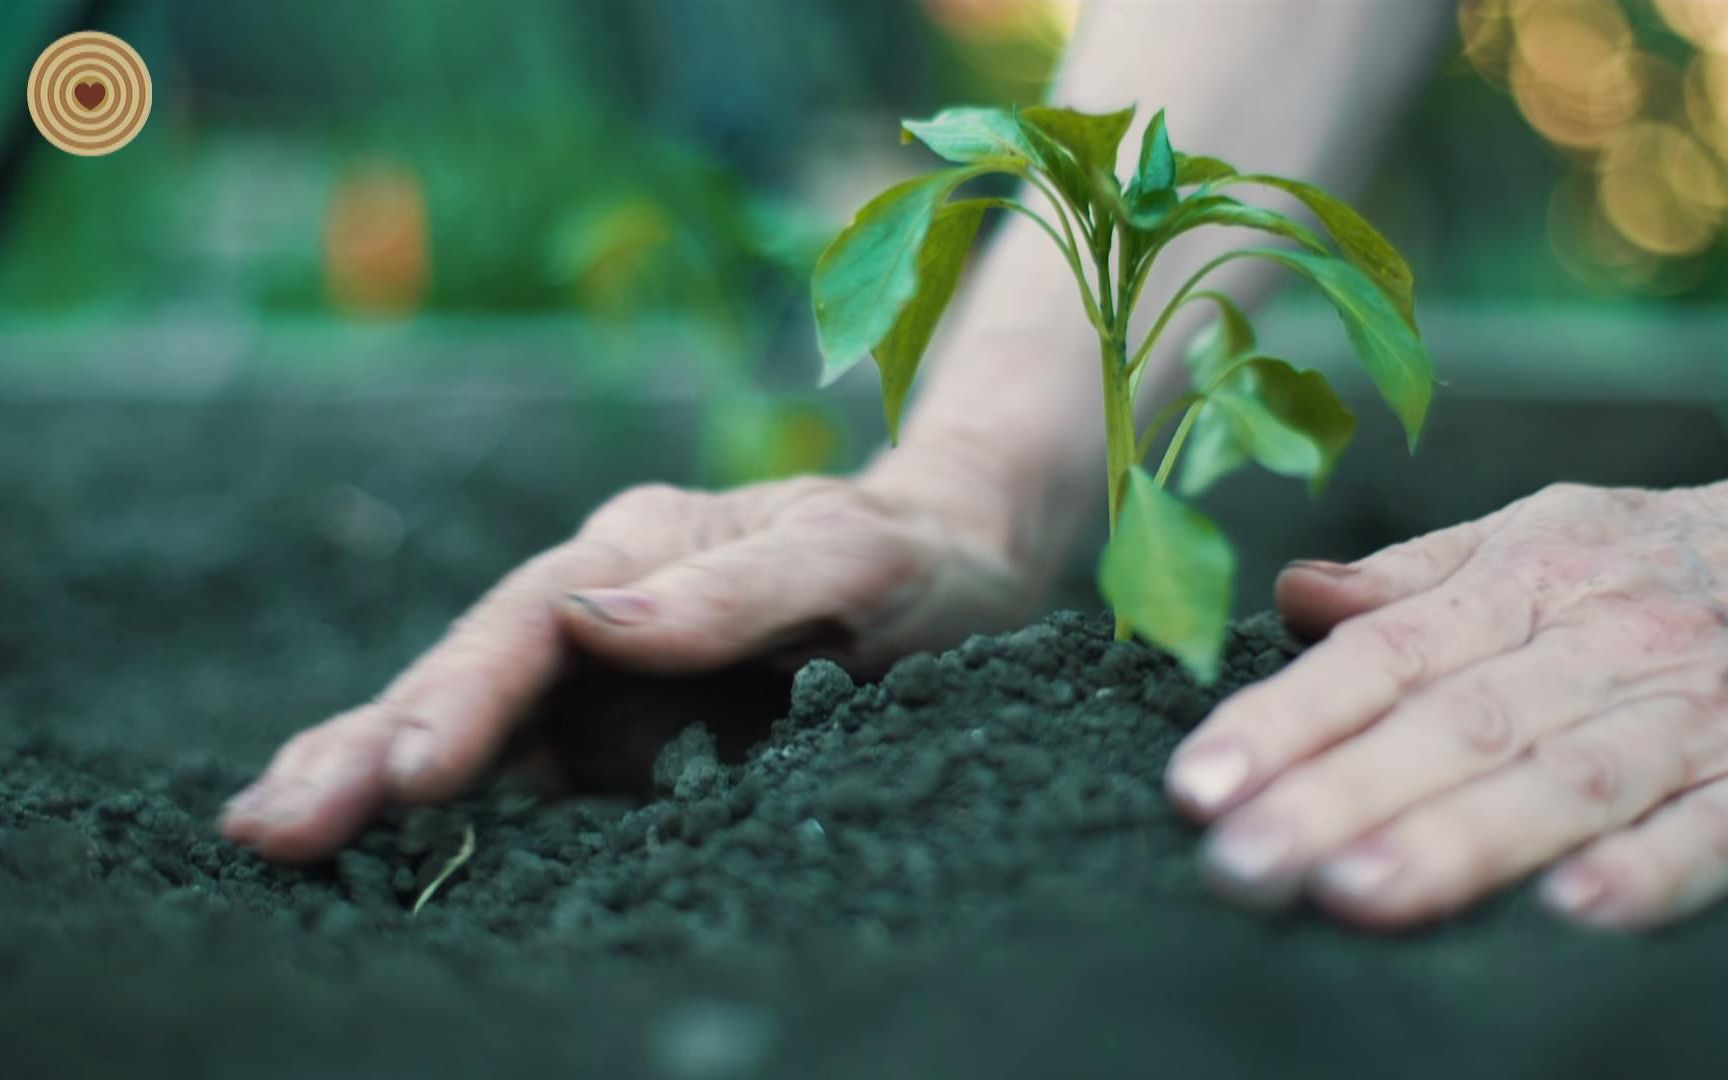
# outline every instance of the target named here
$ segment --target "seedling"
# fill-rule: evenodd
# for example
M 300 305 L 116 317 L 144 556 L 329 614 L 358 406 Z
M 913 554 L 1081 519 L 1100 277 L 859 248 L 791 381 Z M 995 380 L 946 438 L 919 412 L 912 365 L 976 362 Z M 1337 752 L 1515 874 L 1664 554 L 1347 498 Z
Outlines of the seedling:
M 1114 174 L 1119 145 L 1133 123 L 1134 108 L 1104 115 L 1040 106 L 1019 111 L 958 107 L 902 126 L 902 141 L 918 140 L 954 166 L 896 185 L 869 202 L 823 252 L 813 275 L 813 297 L 827 385 L 870 354 L 880 369 L 889 437 L 897 439 L 899 420 L 923 354 L 955 290 L 970 246 L 987 211 L 997 209 L 1030 217 L 1050 237 L 1068 263 L 1100 343 L 1111 537 L 1098 566 L 1099 587 L 1115 613 L 1118 639 L 1137 633 L 1172 652 L 1203 682 L 1216 677 L 1227 629 L 1236 561 L 1219 527 L 1166 488 L 1181 457 L 1180 496 L 1191 498 L 1249 461 L 1321 488 L 1354 432 L 1355 419 L 1322 375 L 1261 352 L 1247 315 L 1229 296 L 1204 286 L 1211 272 L 1238 259 L 1268 260 L 1309 279 L 1335 308 L 1351 344 L 1414 447 L 1432 396 L 1434 368 L 1417 332 L 1410 268 L 1386 239 L 1348 205 L 1309 183 L 1240 171 L 1216 158 L 1174 153 L 1161 110 L 1144 130 L 1136 167 L 1125 184 Z M 1139 343 L 1130 342 L 1130 324 L 1154 263 L 1173 239 L 1211 224 L 1260 230 L 1290 245 L 1245 247 L 1212 259 L 1176 289 Z M 1133 405 L 1155 348 L 1178 311 L 1199 301 L 1215 305 L 1220 319 L 1186 356 L 1193 387 L 1137 433 Z M 1020 177 L 1046 197 L 1056 220 L 1012 198 L 952 198 L 964 184 L 991 173 Z M 1246 185 L 1279 189 L 1306 204 L 1326 235 L 1284 215 L 1223 193 Z M 1161 431 L 1176 424 L 1154 471 L 1142 466 Z

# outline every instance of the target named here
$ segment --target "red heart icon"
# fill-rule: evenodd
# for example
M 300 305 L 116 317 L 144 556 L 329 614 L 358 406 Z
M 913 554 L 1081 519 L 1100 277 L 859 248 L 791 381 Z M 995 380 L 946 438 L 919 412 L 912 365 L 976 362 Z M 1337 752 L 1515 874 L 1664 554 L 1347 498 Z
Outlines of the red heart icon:
M 103 84 L 96 82 L 84 82 L 76 85 L 74 89 L 75 100 L 87 111 L 93 111 L 103 102 L 106 96 L 106 88 Z

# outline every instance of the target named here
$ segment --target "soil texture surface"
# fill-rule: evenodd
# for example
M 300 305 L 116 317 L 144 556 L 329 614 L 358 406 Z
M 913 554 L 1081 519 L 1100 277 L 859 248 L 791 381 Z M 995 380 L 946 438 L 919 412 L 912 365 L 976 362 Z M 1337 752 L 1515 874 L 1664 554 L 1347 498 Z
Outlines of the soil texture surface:
M 705 724 L 687 725 L 639 769 L 647 797 L 624 796 L 633 744 L 610 746 L 609 793 L 540 797 L 507 780 L 451 807 L 396 813 L 327 866 L 275 868 L 216 839 L 208 822 L 243 775 L 212 760 L 157 761 L 116 751 L 82 752 L 41 734 L 17 740 L 0 759 L 0 1022 L 17 1075 L 533 1075 L 554 1069 L 650 1076 L 1088 1075 L 1141 1072 L 1159 1062 L 1183 1070 L 1392 1069 L 1397 1075 L 1611 1075 L 1656 1054 L 1668 1076 L 1708 1068 L 1728 1014 L 1728 921 L 1717 915 L 1650 942 L 1591 937 L 1556 927 L 1517 894 L 1430 932 L 1392 940 L 1353 935 L 1304 912 L 1266 923 L 1233 914 L 1206 896 L 1194 873 L 1194 837 L 1161 798 L 1157 779 L 1172 744 L 1222 693 L 1282 668 L 1298 647 L 1269 616 L 1238 626 L 1222 682 L 1202 690 L 1153 649 L 1111 641 L 1107 619 L 1063 613 L 1019 631 L 904 659 L 879 683 L 861 686 L 822 660 L 797 672 L 783 717 L 737 762 Z M 724 678 L 684 688 L 735 727 L 766 697 Z M 413 915 L 412 908 L 473 836 L 473 851 Z M 625 704 L 646 698 L 620 678 L 597 691 Z M 559 744 L 579 761 L 597 731 Z
M 1223 694 L 1280 669 L 1299 648 L 1268 615 L 1238 623 L 1220 683 L 1199 688 L 1156 650 L 1112 641 L 1102 615 L 1058 613 L 1017 631 L 906 659 L 869 684 L 819 661 L 790 676 L 746 670 L 668 684 L 591 671 L 553 694 L 523 742 L 549 748 L 568 792 L 552 797 L 511 773 L 451 806 L 391 814 L 336 860 L 310 868 L 275 868 L 220 841 L 211 825 L 219 808 L 294 728 L 365 698 L 513 562 L 569 533 L 583 508 L 642 475 L 686 475 L 687 463 L 649 438 L 627 477 L 594 472 L 620 432 L 517 402 L 456 401 L 433 407 L 219 401 L 207 404 L 0 403 L 0 1076 L 37 1077 L 1087 1077 L 1092 1076 L 1721 1077 L 1728 1061 L 1728 909 L 1644 939 L 1604 937 L 1555 924 L 1520 889 L 1435 928 L 1393 938 L 1352 932 L 1304 909 L 1268 921 L 1239 914 L 1206 895 L 1194 865 L 1198 836 L 1164 802 L 1159 781 L 1168 752 Z M 1560 477 L 1565 460 L 1527 460 L 1528 423 L 1455 436 L 1527 471 L 1507 492 L 1388 482 L 1358 535 L 1281 554 L 1337 556 L 1421 529 L 1458 515 Z M 1647 452 L 1695 466 L 1695 431 L 1626 414 Z M 1684 476 L 1652 471 L 1567 477 L 1662 484 Z

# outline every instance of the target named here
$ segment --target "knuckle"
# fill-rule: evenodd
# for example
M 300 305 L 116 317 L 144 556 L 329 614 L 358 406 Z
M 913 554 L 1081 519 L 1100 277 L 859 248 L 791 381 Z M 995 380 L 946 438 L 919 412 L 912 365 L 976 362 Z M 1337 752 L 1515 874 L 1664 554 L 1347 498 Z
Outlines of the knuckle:
M 1639 599 L 1629 596 L 1619 596 L 1613 612 L 1614 623 L 1627 646 L 1648 654 L 1674 654 L 1721 635 L 1723 628 L 1722 616 L 1706 604 Z
M 277 752 L 273 763 L 275 767 L 292 770 L 305 765 L 318 755 L 323 744 L 322 731 L 318 728 L 312 728 L 300 732 L 288 739 Z
M 1449 557 L 1445 549 L 1445 533 L 1421 537 L 1390 546 L 1365 561 L 1360 567 L 1370 586 L 1391 587 L 1398 585 L 1401 580 L 1432 581 L 1446 577 L 1457 560 Z
M 1672 695 L 1673 729 L 1669 742 L 1679 759 L 1680 786 L 1688 788 L 1720 777 L 1728 768 L 1728 686 L 1709 694 L 1679 693 Z
M 611 497 L 598 508 L 590 518 L 590 522 L 617 519 L 634 519 L 661 516 L 680 508 L 696 496 L 692 493 L 666 483 L 649 483 L 629 488 Z
M 871 514 L 855 495 L 853 489 L 843 484 L 819 481 L 794 497 L 783 507 L 779 516 L 781 521 L 823 531 L 843 531 L 861 525 Z
M 1575 587 L 1600 578 L 1607 564 L 1604 553 L 1591 545 L 1578 543 L 1545 531 L 1540 531 L 1506 545 L 1500 554 L 1510 579 L 1535 598 L 1548 598 L 1557 593 L 1569 596 Z
M 1446 702 L 1447 721 L 1459 743 L 1470 757 L 1490 760 L 1504 759 L 1515 751 L 1519 743 L 1519 729 L 1502 696 L 1489 688 L 1476 686 L 1458 692 Z
M 879 593 L 921 577 L 926 567 L 926 559 L 915 544 L 901 541 L 897 538 L 884 538 L 872 544 L 867 558 L 861 562 L 870 569 L 861 576 L 861 581 L 867 583 L 871 591 Z
M 384 718 L 387 726 L 393 732 L 409 727 L 428 728 L 428 724 L 421 714 L 424 692 L 412 685 L 391 686 L 375 700 L 374 705 Z
M 1429 631 L 1423 626 L 1401 618 L 1381 617 L 1356 620 L 1345 624 L 1340 630 L 1348 645 L 1362 645 L 1401 687 L 1408 687 L 1423 681 L 1429 669 L 1431 648 Z
M 541 578 L 549 588 L 560 590 L 585 583 L 588 579 L 599 577 L 609 580 L 627 577 L 637 562 L 636 557 L 620 543 L 605 537 L 584 537 L 555 552 L 557 559 L 548 561 Z
M 1597 743 L 1572 740 L 1545 740 L 1536 745 L 1534 752 L 1537 763 L 1581 804 L 1606 811 L 1619 805 L 1626 789 L 1626 769 L 1623 757 L 1613 749 Z
M 678 591 L 707 618 L 725 622 L 735 618 L 747 605 L 747 598 L 733 575 L 699 558 L 690 560 L 685 567 L 690 572 L 682 577 Z
M 1599 490 L 1586 485 L 1567 481 L 1549 483 L 1528 498 L 1529 505 L 1550 509 L 1572 509 L 1587 505 L 1594 505 L 1600 497 Z

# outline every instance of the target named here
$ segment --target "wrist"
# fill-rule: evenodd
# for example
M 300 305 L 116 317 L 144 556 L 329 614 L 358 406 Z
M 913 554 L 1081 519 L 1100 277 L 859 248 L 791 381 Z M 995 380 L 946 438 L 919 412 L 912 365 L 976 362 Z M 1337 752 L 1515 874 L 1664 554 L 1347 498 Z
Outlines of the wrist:
M 1045 479 L 1049 470 L 1019 468 L 987 440 L 965 431 L 928 431 L 895 447 L 882 448 L 857 476 L 864 488 L 900 502 L 909 503 L 934 517 L 956 542 L 1002 565 L 1027 582 L 1029 588 L 1040 592 L 1058 567 L 1068 537 L 1060 525 L 1073 514 L 1052 520 Z

